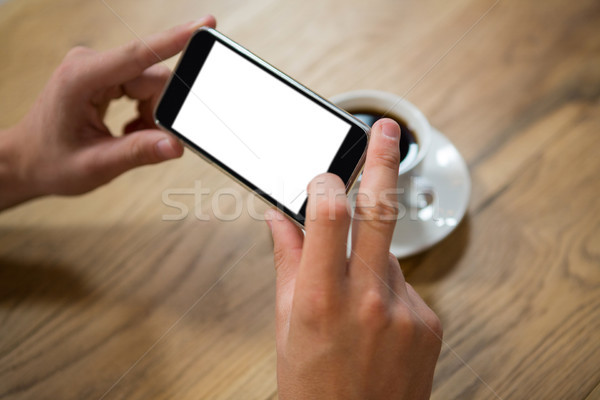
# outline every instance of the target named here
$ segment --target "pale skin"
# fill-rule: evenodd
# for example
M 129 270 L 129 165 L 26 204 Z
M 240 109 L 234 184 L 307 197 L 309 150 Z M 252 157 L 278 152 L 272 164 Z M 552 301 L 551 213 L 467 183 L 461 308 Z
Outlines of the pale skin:
M 277 275 L 276 334 L 278 362 L 279 399 L 429 399 L 434 370 L 441 346 L 442 331 L 439 319 L 404 278 L 397 259 L 388 253 L 398 210 L 383 194 L 396 186 L 399 161 L 399 126 L 391 119 L 382 119 L 373 126 L 362 181 L 356 201 L 355 220 L 351 220 L 344 185 L 339 177 L 329 174 L 320 175 L 310 183 L 305 235 L 287 219 L 272 210 L 267 214 L 273 235 Z M 347 235 L 352 222 L 352 250 L 350 258 L 346 257 Z
M 181 156 L 184 148 L 175 137 L 158 129 L 154 122 L 152 113 L 170 73 L 169 69 L 158 62 L 179 53 L 197 28 L 204 25 L 214 27 L 216 23 L 214 17 L 209 16 L 149 37 L 143 41 L 136 40 L 114 49 L 102 52 L 83 47 L 76 47 L 70 51 L 58 67 L 26 116 L 14 126 L 0 132 L 0 210 L 7 208 L 34 198 L 50 194 L 69 195 L 84 193 L 108 182 L 129 169 L 143 165 L 156 163 Z M 124 135 L 116 138 L 103 122 L 109 102 L 125 95 L 137 102 L 138 115 L 124 127 Z
M 373 126 L 360 193 L 369 195 L 357 197 L 356 219 L 352 221 L 343 183 L 336 175 L 319 175 L 310 183 L 305 234 L 276 210 L 267 211 L 266 218 L 273 235 L 276 272 L 276 325 L 277 377 L 280 399 L 426 399 L 430 395 L 434 369 L 440 351 L 442 330 L 439 319 L 405 280 L 397 260 L 388 253 L 398 209 L 388 200 L 395 187 L 399 161 L 398 144 L 400 129 L 394 121 L 384 118 Z M 70 51 L 50 79 L 28 114 L 17 124 L 0 132 L 0 211 L 46 194 L 71 195 L 87 192 L 138 166 L 156 163 L 181 156 L 183 149 L 179 141 L 168 133 L 158 130 L 153 120 L 152 111 L 169 76 L 169 70 L 158 62 L 180 52 L 195 29 L 202 25 L 215 27 L 215 18 L 207 17 L 105 52 L 78 47 Z M 124 127 L 124 136 L 114 136 L 103 122 L 109 102 L 126 95 L 138 102 L 138 115 Z M 346 239 L 351 223 L 353 236 L 351 257 L 346 259 Z

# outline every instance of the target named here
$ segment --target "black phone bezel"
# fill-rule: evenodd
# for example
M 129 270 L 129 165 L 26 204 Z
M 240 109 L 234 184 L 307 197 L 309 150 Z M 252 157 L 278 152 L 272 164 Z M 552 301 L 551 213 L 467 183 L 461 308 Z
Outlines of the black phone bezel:
M 215 164 L 292 218 L 304 227 L 307 198 L 298 213 L 293 212 L 268 194 L 204 150 L 178 131 L 173 128 L 173 124 L 216 40 L 247 60 L 257 66 L 299 93 L 317 103 L 329 111 L 350 124 L 350 129 L 330 165 L 327 172 L 334 173 L 340 177 L 348 189 L 349 180 L 357 173 L 356 169 L 364 156 L 368 142 L 369 130 L 361 127 L 354 118 L 342 110 L 337 108 L 302 85 L 262 60 L 250 52 L 244 53 L 234 44 L 222 39 L 213 33 L 214 29 L 206 28 L 201 28 L 194 33 L 183 52 L 155 110 L 155 119 L 157 124 L 173 133 L 190 147 Z M 270 67 L 285 76 L 281 76 L 269 69 Z M 306 158 L 310 159 L 309 153 Z

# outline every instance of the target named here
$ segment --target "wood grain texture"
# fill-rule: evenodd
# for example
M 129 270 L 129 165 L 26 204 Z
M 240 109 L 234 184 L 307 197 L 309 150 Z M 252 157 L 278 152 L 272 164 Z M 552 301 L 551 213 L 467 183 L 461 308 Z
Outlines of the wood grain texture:
M 211 12 L 218 17 L 220 30 L 326 97 L 348 90 L 367 88 L 385 90 L 404 95 L 424 111 L 431 121 L 455 143 L 470 167 L 474 187 L 468 214 L 453 234 L 431 250 L 401 262 L 408 279 L 438 314 L 445 325 L 444 345 L 434 380 L 433 399 L 598 399 L 600 380 L 600 160 L 597 154 L 600 146 L 600 3 L 595 0 L 568 1 L 464 0 L 452 1 L 326 0 L 318 2 L 213 0 L 139 1 L 15 0 L 0 4 L 0 128 L 19 120 L 69 48 L 80 43 L 102 51 L 131 39 L 148 34 Z M 164 220 L 178 211 L 162 202 L 165 190 L 193 189 L 196 183 L 222 193 L 234 193 L 260 215 L 265 207 L 232 181 L 190 153 L 181 159 L 132 171 L 89 194 L 75 198 L 44 198 L 0 214 L 0 399 L 276 399 L 274 335 L 274 279 L 271 241 L 265 224 L 253 218 L 245 207 L 235 221 L 225 221 L 214 213 L 236 212 L 230 196 L 172 195 L 190 210 L 181 221 Z M 121 99 L 109 108 L 108 125 L 116 132 L 133 115 L 133 104 Z M 211 218 L 197 219 L 204 212 Z

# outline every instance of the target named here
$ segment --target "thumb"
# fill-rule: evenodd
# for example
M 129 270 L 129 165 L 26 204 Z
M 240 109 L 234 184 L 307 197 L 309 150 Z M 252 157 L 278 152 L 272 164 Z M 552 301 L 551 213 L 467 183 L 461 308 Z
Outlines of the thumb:
M 271 230 L 274 243 L 274 255 L 275 267 L 277 276 L 276 281 L 276 304 L 278 327 L 288 319 L 294 292 L 295 279 L 301 257 L 304 238 L 303 234 L 299 228 L 293 224 L 290 220 L 274 209 L 270 209 L 265 214 L 266 221 Z
M 88 169 L 96 178 L 102 181 L 108 181 L 129 170 L 143 165 L 152 164 L 179 157 L 183 154 L 183 146 L 173 135 L 157 130 L 142 130 L 116 138 L 111 138 L 93 146 L 88 150 L 94 152 L 93 157 L 85 157 Z

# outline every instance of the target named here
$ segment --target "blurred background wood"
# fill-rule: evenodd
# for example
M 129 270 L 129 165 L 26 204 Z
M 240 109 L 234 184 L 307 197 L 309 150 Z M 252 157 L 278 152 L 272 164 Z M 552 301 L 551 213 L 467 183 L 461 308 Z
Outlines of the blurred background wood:
M 444 321 L 445 342 L 436 372 L 432 399 L 600 399 L 600 179 L 600 135 L 600 3 L 595 0 L 537 2 L 509 0 L 340 1 L 210 0 L 139 1 L 13 0 L 0 5 L 0 127 L 7 127 L 21 118 L 69 48 L 82 44 L 102 51 L 136 37 L 155 32 L 208 13 L 217 15 L 220 30 L 326 97 L 349 90 L 365 88 L 386 90 L 408 97 L 456 144 L 470 167 L 474 186 L 468 215 L 453 234 L 433 249 L 402 262 L 407 278 Z M 271 257 L 272 245 L 266 225 L 252 217 L 247 209 L 260 215 L 265 207 L 236 184 L 188 152 L 182 159 L 132 171 L 90 194 L 76 198 L 44 198 L 0 214 L 0 399 L 276 399 L 274 333 L 274 275 Z M 213 196 L 172 195 L 190 208 L 188 216 L 180 221 L 163 220 L 178 211 L 162 202 L 164 191 L 193 189 L 196 182 L 213 190 Z M 122 99 L 109 109 L 108 123 L 116 133 L 135 112 L 131 103 Z M 239 218 L 228 222 L 217 216 L 237 213 L 229 192 L 246 202 Z

